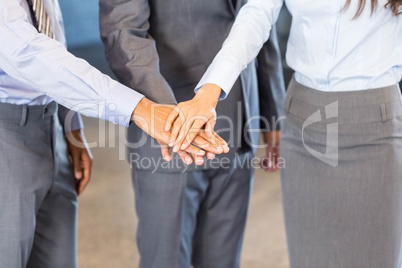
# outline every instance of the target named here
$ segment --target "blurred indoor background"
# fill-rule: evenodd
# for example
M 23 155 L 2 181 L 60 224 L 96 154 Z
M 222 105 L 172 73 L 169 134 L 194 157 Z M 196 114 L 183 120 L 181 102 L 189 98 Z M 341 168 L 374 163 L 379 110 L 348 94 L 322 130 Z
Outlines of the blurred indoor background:
M 80 210 L 79 215 L 79 267 L 84 268 L 117 268 L 137 267 L 139 258 L 135 242 L 135 234 L 137 221 L 134 208 L 134 200 L 128 161 L 119 160 L 119 156 L 124 155 L 119 147 L 120 142 L 125 138 L 125 129 L 98 119 L 84 118 L 85 130 L 88 142 L 93 144 L 92 152 L 94 157 L 92 180 L 85 191 L 79 199 Z M 266 173 L 261 169 L 256 170 L 253 194 L 251 199 L 250 208 L 242 254 L 241 267 L 250 268 L 288 268 L 287 254 L 282 211 L 279 172 L 271 173 Z M 60 0 L 65 22 L 69 50 L 77 56 L 85 59 L 104 73 L 113 76 L 104 58 L 103 47 L 99 38 L 98 17 L 98 0 Z M 284 54 L 290 23 L 290 16 L 284 8 L 277 25 L 282 54 Z M 288 83 L 292 73 L 283 60 L 285 78 Z M 264 152 L 261 148 L 257 155 L 263 158 Z

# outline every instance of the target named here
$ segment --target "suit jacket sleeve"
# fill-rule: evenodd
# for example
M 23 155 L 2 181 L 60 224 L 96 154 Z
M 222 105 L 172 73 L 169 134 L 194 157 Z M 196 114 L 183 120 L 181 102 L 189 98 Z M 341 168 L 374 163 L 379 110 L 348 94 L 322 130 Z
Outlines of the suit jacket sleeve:
M 276 28 L 273 27 L 270 34 L 270 38 L 268 40 L 263 46 L 257 57 L 257 71 L 260 106 L 260 114 L 262 117 L 261 127 L 262 131 L 279 130 L 280 126 L 279 122 L 275 123 L 281 114 L 285 92 L 285 87 L 282 66 L 281 56 L 277 38 Z M 269 125 L 266 125 L 268 121 Z
M 100 23 L 101 37 L 105 47 L 106 58 L 110 67 L 120 82 L 133 89 L 143 94 L 148 98 L 158 103 L 171 104 L 175 104 L 176 102 L 172 89 L 160 73 L 159 68 L 159 59 L 154 41 L 148 33 L 149 25 L 150 8 L 147 0 L 100 0 Z

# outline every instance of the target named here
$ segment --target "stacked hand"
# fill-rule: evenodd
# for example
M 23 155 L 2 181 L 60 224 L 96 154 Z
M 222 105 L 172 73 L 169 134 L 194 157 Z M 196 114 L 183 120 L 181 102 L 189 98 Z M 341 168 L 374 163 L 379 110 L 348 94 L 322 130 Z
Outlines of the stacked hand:
M 162 155 L 166 161 L 171 161 L 171 156 L 168 144 L 171 145 L 171 132 L 166 130 L 164 127 L 169 115 L 176 107 L 172 105 L 163 105 L 157 104 L 145 98 L 143 98 L 136 107 L 132 115 L 132 120 L 146 133 L 157 140 L 161 145 Z M 190 156 L 191 155 L 197 165 L 203 164 L 205 155 L 208 159 L 214 158 L 216 154 L 227 153 L 229 149 L 226 142 L 218 135 L 212 131 L 207 132 L 203 129 L 201 129 L 202 125 L 198 129 L 196 133 L 192 132 L 191 140 L 181 149 L 175 147 L 174 152 L 178 153 L 184 163 L 189 164 L 193 161 Z
M 150 133 L 152 128 L 146 127 L 142 129 L 160 142 L 163 157 L 167 161 L 171 161 L 170 147 L 173 147 L 173 151 L 178 153 L 184 163 L 191 164 L 192 160 L 188 153 L 190 153 L 197 164 L 203 164 L 205 151 L 208 159 L 214 158 L 215 154 L 225 153 L 229 151 L 226 142 L 217 135 L 213 130 L 216 120 L 216 114 L 215 109 L 221 93 L 221 89 L 217 85 L 211 84 L 206 84 L 200 88 L 195 97 L 191 100 L 179 103 L 177 106 L 169 106 L 163 105 L 155 106 L 154 112 L 156 121 L 154 133 Z M 266 144 L 266 156 L 261 164 L 262 168 L 267 172 L 272 172 L 278 169 L 280 141 L 280 131 L 271 131 L 264 134 L 264 140 Z M 150 118 L 143 120 L 144 125 L 149 125 Z M 154 104 L 147 100 L 147 105 Z M 163 131 L 161 125 L 165 125 Z M 134 120 L 138 125 L 140 123 Z
M 200 88 L 195 97 L 191 100 L 179 103 L 177 106 L 156 104 L 144 98 L 138 105 L 133 114 L 133 121 L 148 134 L 157 140 L 161 146 L 161 150 L 164 160 L 169 161 L 172 159 L 170 151 L 170 146 L 180 156 L 184 163 L 191 164 L 194 160 L 197 165 L 203 165 L 205 156 L 209 159 L 213 159 L 216 154 L 227 153 L 229 149 L 226 142 L 213 131 L 216 120 L 216 114 L 215 109 L 218 102 L 221 90 L 217 85 L 211 84 L 206 84 Z M 271 131 L 264 134 L 264 140 L 267 145 L 266 156 L 263 160 L 262 165 L 265 171 L 270 172 L 278 170 L 280 131 Z
M 180 150 L 185 150 L 191 144 L 202 128 L 205 128 L 205 133 L 209 139 L 215 136 L 213 129 L 216 122 L 216 113 L 215 109 L 221 93 L 221 89 L 217 86 L 213 84 L 206 84 L 200 88 L 195 97 L 191 100 L 179 103 L 170 113 L 165 124 L 165 131 L 171 131 L 169 142 L 169 146 L 173 146 L 173 151 L 176 152 Z

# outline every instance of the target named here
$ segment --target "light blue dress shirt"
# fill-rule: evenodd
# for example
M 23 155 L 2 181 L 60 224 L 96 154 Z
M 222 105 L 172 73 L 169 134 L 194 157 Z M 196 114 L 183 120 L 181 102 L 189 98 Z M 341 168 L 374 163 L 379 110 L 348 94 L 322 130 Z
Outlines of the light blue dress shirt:
M 0 14 L 0 102 L 13 104 L 40 105 L 46 104 L 53 100 L 70 109 L 91 117 L 98 117 L 125 126 L 129 124 L 131 115 L 143 95 L 123 85 L 103 74 L 83 60 L 75 57 L 66 50 L 62 16 L 57 0 L 43 0 L 55 35 L 55 40 L 41 34 L 32 26 L 29 9 L 26 0 L 2 0 Z
M 358 18 L 353 19 L 358 7 L 358 1 L 353 1 L 348 9 L 343 9 L 346 1 L 336 0 L 327 1 L 319 0 L 285 0 L 286 4 L 292 16 L 292 24 L 287 49 L 286 59 L 288 64 L 295 72 L 296 81 L 308 87 L 323 91 L 349 91 L 370 89 L 397 84 L 402 78 L 402 15 L 394 16 L 389 7 L 385 8 L 386 0 L 379 0 L 376 10 L 371 15 L 370 0 Z M 239 13 L 229 35 L 220 51 L 197 86 L 197 88 L 206 83 L 214 83 L 223 89 L 222 99 L 228 94 L 239 74 L 256 55 L 264 42 L 268 39 L 271 26 L 276 22 L 280 10 L 283 4 L 284 0 L 249 0 Z

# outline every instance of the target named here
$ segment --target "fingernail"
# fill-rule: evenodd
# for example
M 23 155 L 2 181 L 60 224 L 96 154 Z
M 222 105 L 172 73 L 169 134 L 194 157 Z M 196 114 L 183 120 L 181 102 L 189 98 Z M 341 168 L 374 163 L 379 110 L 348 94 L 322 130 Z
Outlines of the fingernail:
M 177 153 L 179 149 L 179 145 L 175 145 L 173 148 L 173 152 Z
M 196 164 L 200 164 L 198 165 L 203 164 L 203 159 L 201 158 L 197 158 L 196 160 Z
M 186 143 L 184 143 L 182 144 L 180 149 L 183 150 L 186 148 L 188 144 Z
M 205 151 L 200 150 L 199 152 L 195 152 L 195 154 L 201 156 L 205 155 Z
M 171 159 L 171 157 L 169 156 L 165 156 L 164 159 L 166 161 L 170 161 Z
M 190 157 L 186 157 L 185 161 L 186 160 L 187 165 L 190 165 L 191 163 L 191 158 Z
M 219 154 L 223 152 L 224 151 L 223 148 L 217 147 L 217 151 L 219 151 L 217 153 Z
M 81 179 L 82 177 L 82 172 L 77 172 L 79 171 L 75 172 L 75 175 L 76 179 Z
M 169 146 L 172 147 L 174 144 L 175 143 L 175 139 L 171 139 L 169 142 Z

